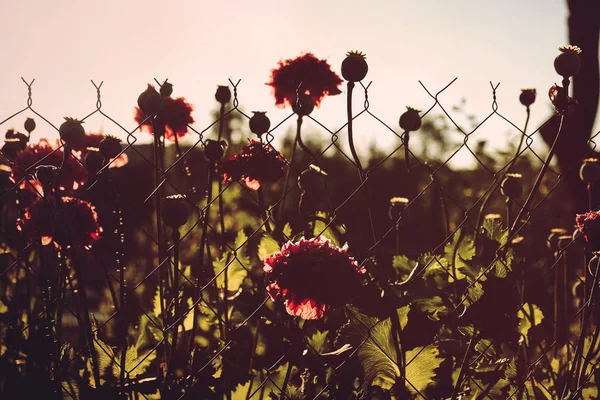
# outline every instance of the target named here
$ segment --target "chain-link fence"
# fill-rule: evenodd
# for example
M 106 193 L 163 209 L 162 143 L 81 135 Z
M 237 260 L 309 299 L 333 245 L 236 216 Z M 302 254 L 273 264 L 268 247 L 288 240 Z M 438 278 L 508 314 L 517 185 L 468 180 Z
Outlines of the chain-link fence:
M 363 109 L 352 110 L 353 83 L 348 83 L 348 122 L 333 130 L 311 117 L 312 99 L 298 91 L 293 110 L 283 121 L 269 122 L 264 113 L 244 114 L 238 101 L 239 80 L 217 90 L 218 111 L 213 122 L 200 131 L 177 109 L 178 126 L 165 111 L 176 101 L 163 83 L 156 105 L 141 96 L 138 125 L 113 119 L 102 110 L 101 84 L 92 83 L 97 93 L 96 107 L 82 121 L 98 114 L 111 124 L 105 131 L 126 139 L 124 147 L 114 147 L 119 140 L 99 134 L 80 136 L 77 122 L 57 127 L 32 105 L 33 82 L 24 81 L 29 93 L 26 107 L 0 122 L 8 130 L 28 118 L 24 129 L 53 131 L 46 142 L 30 143 L 27 136 L 11 129 L 3 149 L 2 242 L 3 246 L 0 301 L 0 361 L 2 398 L 22 397 L 93 398 L 309 399 L 384 398 L 590 398 L 597 395 L 598 327 L 594 304 L 597 285 L 591 232 L 573 236 L 568 183 L 551 160 L 567 129 L 571 109 L 565 93 L 553 94 L 566 104 L 540 128 L 528 131 L 529 105 L 535 101 L 535 91 L 523 91 L 524 127 L 499 114 L 495 86 L 491 83 L 491 112 L 468 131 L 457 124 L 439 99 L 454 81 L 436 91 L 421 84 L 432 100 L 426 112 L 409 109 L 400 119 L 400 131 L 378 118 L 368 101 L 369 85 L 358 84 L 355 97 L 364 96 Z M 354 120 L 375 120 L 398 144 L 385 154 L 359 155 L 354 146 Z M 507 154 L 486 154 L 472 138 L 489 120 L 502 119 L 521 139 Z M 410 138 L 420 131 L 457 131 L 463 141 L 434 160 L 425 160 Z M 447 163 L 466 149 L 477 163 L 475 170 L 455 171 Z M 592 208 L 598 160 L 586 159 L 586 181 Z M 556 139 L 547 154 L 537 154 L 531 145 L 542 140 L 540 130 L 552 131 Z M 276 148 L 275 135 L 288 127 L 295 122 L 295 133 Z M 304 142 L 306 124 L 326 142 Z M 143 127 L 154 135 L 153 144 L 137 145 Z M 235 141 L 233 131 L 248 135 L 248 121 L 255 139 Z M 443 114 L 448 125 L 439 129 L 430 116 Z M 191 145 L 178 142 L 184 134 L 196 140 Z

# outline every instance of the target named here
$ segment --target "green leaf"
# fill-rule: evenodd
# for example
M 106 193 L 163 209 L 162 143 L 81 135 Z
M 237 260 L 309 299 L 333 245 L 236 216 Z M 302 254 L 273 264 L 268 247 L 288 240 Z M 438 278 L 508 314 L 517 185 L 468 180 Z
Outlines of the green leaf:
M 502 246 L 507 243 L 508 235 L 508 229 L 504 229 L 501 222 L 496 219 L 484 219 L 482 226 L 485 230 L 485 234 L 488 238 L 497 242 Z
M 410 383 L 405 386 L 413 393 L 419 392 L 423 394 L 436 375 L 436 369 L 438 369 L 443 360 L 440 356 L 439 350 L 436 346 L 431 345 L 424 347 L 418 347 L 405 352 L 406 366 L 406 381 Z
M 79 387 L 76 381 L 72 379 L 66 379 L 61 382 L 62 399 L 80 400 L 80 396 Z
M 409 258 L 404 255 L 396 255 L 393 259 L 392 265 L 396 273 L 397 280 L 403 280 L 407 278 L 411 273 L 415 267 L 418 263 L 409 259 Z
M 317 354 L 322 354 L 327 352 L 328 350 L 327 336 L 329 332 L 327 331 L 317 331 L 307 339 L 308 349 L 313 352 Z
M 444 304 L 443 299 L 439 296 L 435 296 L 431 297 L 417 298 L 412 299 L 412 304 L 414 308 L 420 311 L 426 315 L 430 319 L 434 321 L 438 321 L 444 316 L 448 314 L 448 308 Z
M 282 231 L 283 235 L 287 238 L 291 238 L 292 236 L 292 229 L 290 224 L 288 223 L 286 223 Z
M 319 219 L 314 221 L 313 233 L 315 236 L 319 235 L 323 236 L 331 241 L 331 243 L 337 247 L 341 247 L 337 233 L 332 227 L 334 226 L 333 223 L 329 224 Z M 325 212 L 316 212 L 316 216 L 329 220 L 329 218 Z
M 481 282 L 485 280 L 485 276 L 480 279 L 481 280 L 475 282 L 469 286 L 465 293 L 464 297 L 463 306 L 468 307 L 472 305 L 476 302 L 482 297 L 484 293 L 483 286 Z
M 452 241 L 446 244 L 444 250 L 445 259 L 450 262 L 450 267 L 451 269 L 453 264 L 456 271 L 457 279 L 461 279 L 465 277 L 469 277 L 475 280 L 476 270 L 467 262 L 472 260 L 476 253 L 476 249 L 473 240 L 470 236 L 463 235 L 460 229 L 453 235 Z
M 285 378 L 289 363 L 285 363 L 274 370 L 271 370 L 268 374 L 263 371 L 252 370 L 253 378 L 244 384 L 240 384 L 231 392 L 231 400 L 247 400 L 249 392 L 250 399 L 258 398 L 260 393 L 264 392 L 265 396 L 262 398 L 268 398 L 269 394 L 272 393 L 279 396 Z
M 258 250 L 258 256 L 262 263 L 266 258 L 272 255 L 280 250 L 280 244 L 270 235 L 266 234 L 262 236 L 262 237 L 259 243 Z
M 543 313 L 537 305 L 533 304 L 525 303 L 519 311 L 518 310 L 519 326 L 518 324 L 519 331 L 523 336 L 527 342 L 528 333 L 531 327 L 534 326 L 539 325 L 544 317 Z M 533 314 L 531 314 L 531 310 L 533 310 Z
M 125 376 L 131 379 L 133 379 L 146 372 L 146 371 L 150 366 L 152 362 L 156 359 L 157 350 L 150 350 L 139 355 L 135 346 L 129 346 L 125 355 L 126 356 L 125 365 Z M 112 372 L 114 377 L 119 377 L 121 372 L 120 360 L 121 362 L 120 352 L 119 352 L 112 367 Z
M 215 275 L 217 275 L 216 281 L 218 288 L 225 289 L 225 274 L 227 274 L 227 292 L 237 292 L 242 284 L 248 273 L 246 266 L 250 266 L 250 260 L 247 254 L 247 237 L 241 229 L 237 236 L 234 244 L 235 254 L 228 252 L 219 260 L 214 262 Z

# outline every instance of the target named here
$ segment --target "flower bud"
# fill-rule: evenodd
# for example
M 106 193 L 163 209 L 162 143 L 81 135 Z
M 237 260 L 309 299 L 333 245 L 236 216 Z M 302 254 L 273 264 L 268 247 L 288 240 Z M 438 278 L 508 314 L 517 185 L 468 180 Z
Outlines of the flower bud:
M 111 135 L 106 135 L 103 140 L 99 144 L 99 150 L 106 160 L 112 159 L 118 156 L 122 150 L 121 145 L 121 139 Z
M 557 73 L 565 78 L 567 78 L 575 75 L 579 72 L 581 65 L 581 61 L 579 55 L 581 53 L 581 49 L 576 46 L 572 46 L 563 46 L 558 49 L 562 52 L 554 59 L 554 66 Z
M 315 104 L 311 96 L 306 94 L 299 94 L 297 101 L 294 101 L 292 105 L 292 110 L 299 116 L 305 116 L 309 115 L 314 110 Z
M 584 159 L 579 171 L 579 175 L 581 180 L 586 183 L 590 184 L 591 183 L 600 182 L 600 160 L 596 158 L 588 158 Z
M 219 103 L 224 104 L 228 104 L 231 99 L 231 92 L 228 86 L 219 85 L 217 88 L 215 95 L 215 98 Z
M 26 131 L 30 134 L 36 127 L 36 125 L 35 121 L 31 118 L 27 118 L 24 124 L 24 127 Z
M 166 81 L 165 81 L 160 88 L 160 95 L 166 97 L 168 97 L 172 95 L 173 89 L 173 85 L 170 83 Z
M 392 221 L 397 221 L 409 203 L 409 199 L 404 197 L 394 197 L 390 199 L 390 206 L 388 211 L 389 217 Z
M 266 116 L 266 112 L 253 111 L 253 116 L 249 119 L 249 124 L 251 132 L 256 134 L 256 135 L 260 136 L 268 131 L 270 127 L 270 119 Z
M 360 81 L 364 79 L 368 71 L 368 65 L 366 61 L 366 55 L 361 52 L 357 51 L 351 51 L 346 54 L 346 58 L 342 61 L 341 72 L 344 79 L 350 82 L 355 82 Z
M 85 131 L 82 125 L 84 121 L 80 121 L 74 118 L 65 117 L 65 122 L 63 122 L 59 128 L 59 133 L 60 137 L 66 144 L 68 146 L 72 148 L 83 142 L 85 139 Z
M 146 116 L 152 115 L 158 112 L 162 106 L 162 98 L 161 96 L 152 85 L 149 84 L 146 90 L 140 94 L 137 101 L 140 109 Z
M 402 114 L 399 120 L 399 124 L 401 128 L 406 131 L 414 131 L 418 130 L 421 126 L 421 117 L 419 116 L 420 110 L 407 106 L 407 111 Z
M 164 223 L 168 226 L 174 229 L 177 229 L 186 223 L 190 214 L 190 208 L 186 199 L 186 196 L 178 194 L 166 197 L 163 201 L 163 211 L 162 215 Z
M 534 103 L 536 99 L 536 89 L 521 89 L 521 93 L 519 97 L 520 103 L 527 107 L 528 107 Z
M 205 157 L 212 163 L 217 163 L 220 161 L 224 154 L 227 144 L 225 140 L 217 141 L 208 139 L 205 146 L 204 153 Z
M 58 172 L 58 168 L 52 165 L 40 165 L 35 168 L 35 176 L 38 181 L 44 186 L 49 186 L 53 184 L 57 176 Z
M 103 167 L 105 162 L 105 158 L 100 152 L 97 148 L 88 147 L 86 150 L 85 163 L 88 170 L 94 173 L 98 172 Z
M 501 191 L 503 195 L 507 197 L 512 199 L 517 198 L 521 195 L 522 191 L 522 187 L 521 183 L 522 175 L 517 173 L 506 173 L 505 177 L 501 183 Z

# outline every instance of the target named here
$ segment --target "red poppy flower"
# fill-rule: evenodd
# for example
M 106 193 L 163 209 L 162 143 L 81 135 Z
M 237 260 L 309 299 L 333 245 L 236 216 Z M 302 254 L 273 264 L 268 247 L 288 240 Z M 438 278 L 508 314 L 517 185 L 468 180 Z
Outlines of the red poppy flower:
M 268 274 L 270 282 L 266 290 L 273 301 L 279 297 L 283 298 L 287 312 L 291 315 L 306 319 L 321 319 L 327 311 L 341 306 L 351 301 L 361 287 L 360 276 L 366 272 L 364 267 L 359 268 L 357 262 L 347 254 L 347 246 L 340 248 L 333 246 L 329 240 L 321 236 L 307 240 L 303 238 L 295 243 L 289 242 L 282 246 L 281 250 L 264 260 L 264 271 Z
M 54 242 L 60 247 L 68 247 L 72 244 L 88 247 L 101 237 L 102 228 L 98 224 L 98 217 L 94 207 L 88 202 L 73 197 L 63 197 L 60 205 L 62 208 L 60 213 L 56 212 L 56 205 L 44 199 L 39 199 L 26 208 L 24 215 L 17 222 L 17 228 L 23 232 L 31 239 L 41 238 L 43 246 Z M 68 227 L 68 235 L 64 227 Z
M 284 176 L 284 169 L 287 163 L 283 156 L 269 144 L 263 144 L 260 140 L 250 139 L 248 145 L 244 147 L 241 153 L 235 154 L 228 159 L 221 162 L 220 167 L 223 174 L 223 183 L 230 183 L 242 179 L 248 188 L 252 190 L 258 190 L 263 182 L 274 182 Z
M 549 97 L 551 101 L 557 112 L 562 112 L 566 111 L 568 107 L 578 104 L 577 100 L 574 99 L 567 95 L 564 88 L 560 86 L 554 85 L 549 89 Z
M 184 97 L 176 98 L 164 97 L 164 107 L 157 114 L 155 118 L 154 123 L 164 129 L 164 134 L 166 139 L 173 141 L 175 140 L 175 134 L 178 137 L 184 137 L 188 130 L 188 125 L 195 122 L 191 114 L 194 108 L 191 104 L 187 103 Z M 139 107 L 135 107 L 135 121 L 140 125 L 147 117 Z M 139 129 L 153 134 L 151 121 L 147 120 Z
M 29 167 L 40 165 L 51 165 L 58 168 L 62 165 L 63 157 L 63 150 L 58 148 L 58 144 L 52 146 L 47 139 L 41 139 L 37 144 L 29 143 L 25 149 L 17 154 L 11 167 L 12 171 L 12 177 L 15 182 L 19 182 L 24 178 L 20 186 L 22 189 L 31 190 L 37 193 L 41 193 L 41 186 L 37 180 L 31 175 L 34 171 L 27 171 Z M 66 161 L 60 177 L 60 189 L 69 191 L 75 190 L 86 182 L 87 178 L 87 172 L 85 168 L 75 156 L 71 155 Z
M 271 79 L 267 85 L 272 86 L 277 105 L 284 106 L 290 106 L 295 103 L 297 95 L 297 91 L 299 84 L 302 92 L 311 96 L 317 107 L 326 95 L 336 95 L 341 93 L 338 87 L 342 84 L 342 80 L 336 73 L 331 70 L 331 66 L 324 60 L 319 60 L 312 53 L 307 53 L 294 59 L 290 59 L 278 62 L 278 68 L 272 70 Z
M 580 232 L 586 240 L 593 248 L 593 250 L 600 250 L 600 211 L 590 211 L 584 214 L 580 214 L 576 215 L 576 223 Z

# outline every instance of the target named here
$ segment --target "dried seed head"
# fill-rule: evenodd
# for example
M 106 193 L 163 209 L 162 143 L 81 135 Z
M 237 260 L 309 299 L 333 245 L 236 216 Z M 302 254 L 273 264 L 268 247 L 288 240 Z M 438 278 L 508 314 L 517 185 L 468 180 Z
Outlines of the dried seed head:
M 42 185 L 46 187 L 51 185 L 54 183 L 58 173 L 58 168 L 52 165 L 40 165 L 35 168 L 35 177 Z
M 173 91 L 173 85 L 165 80 L 165 82 L 161 85 L 160 90 L 160 95 L 167 97 L 171 96 Z
M 506 173 L 505 177 L 501 183 L 501 191 L 503 195 L 507 197 L 512 199 L 517 198 L 521 195 L 522 191 L 522 187 L 521 183 L 522 175 L 517 173 Z
M 392 221 L 397 221 L 400 217 L 402 213 L 407 207 L 410 202 L 408 198 L 402 197 L 391 197 L 390 200 L 390 204 L 388 212 L 389 216 Z
M 419 114 L 421 110 L 407 106 L 407 111 L 403 113 L 400 117 L 399 122 L 400 127 L 404 130 L 409 132 L 418 130 L 421 126 L 421 118 Z
M 88 147 L 86 149 L 85 164 L 88 170 L 92 173 L 96 173 L 103 167 L 105 162 L 105 158 L 100 152 L 98 148 Z
M 85 131 L 82 125 L 84 121 L 79 121 L 78 119 L 69 117 L 65 117 L 65 122 L 63 122 L 59 128 L 59 133 L 60 137 L 66 144 L 72 148 L 82 143 L 85 139 Z
M 350 82 L 355 82 L 360 81 L 364 79 L 368 71 L 368 65 L 366 61 L 366 55 L 361 52 L 357 51 L 351 51 L 347 53 L 346 57 L 342 63 L 341 69 L 342 75 L 344 79 Z
M 223 140 L 219 141 L 208 139 L 205 146 L 204 154 L 207 159 L 214 164 L 219 162 L 222 158 L 228 143 Z
M 215 95 L 215 98 L 219 103 L 224 104 L 228 104 L 231 99 L 231 92 L 228 86 L 220 85 L 217 88 Z
M 307 94 L 299 94 L 297 101 L 293 102 L 292 109 L 298 116 L 305 116 L 310 115 L 313 110 L 314 110 L 315 104 L 311 96 Z
M 253 111 L 253 115 L 249 121 L 249 125 L 251 132 L 259 136 L 269 131 L 270 126 L 270 119 L 266 116 L 266 112 L 260 111 Z
M 557 73 L 565 78 L 567 78 L 575 75 L 579 72 L 581 65 L 581 61 L 579 55 L 581 51 L 580 47 L 568 45 L 570 46 L 563 46 L 558 49 L 562 52 L 554 59 L 554 66 Z
M 520 103 L 527 107 L 528 107 L 535 102 L 536 98 L 536 89 L 532 89 L 528 88 L 529 89 L 521 89 L 521 93 L 519 97 Z
M 596 158 L 588 158 L 584 159 L 580 168 L 579 173 L 580 179 L 584 182 L 589 184 L 599 182 L 600 180 L 600 160 Z
M 190 208 L 186 199 L 186 196 L 179 194 L 176 195 L 168 196 L 163 200 L 163 217 L 164 223 L 174 229 L 177 229 L 186 223 L 190 214 Z
M 31 118 L 27 118 L 24 124 L 24 127 L 26 131 L 30 134 L 36 127 L 36 125 L 35 121 Z
M 109 160 L 118 156 L 122 150 L 121 145 L 121 139 L 111 135 L 106 135 L 103 140 L 99 144 L 99 150 L 106 160 Z
M 163 100 L 161 96 L 152 85 L 148 84 L 147 89 L 139 95 L 137 102 L 138 102 L 138 106 L 145 116 L 149 116 L 155 114 L 161 109 Z

